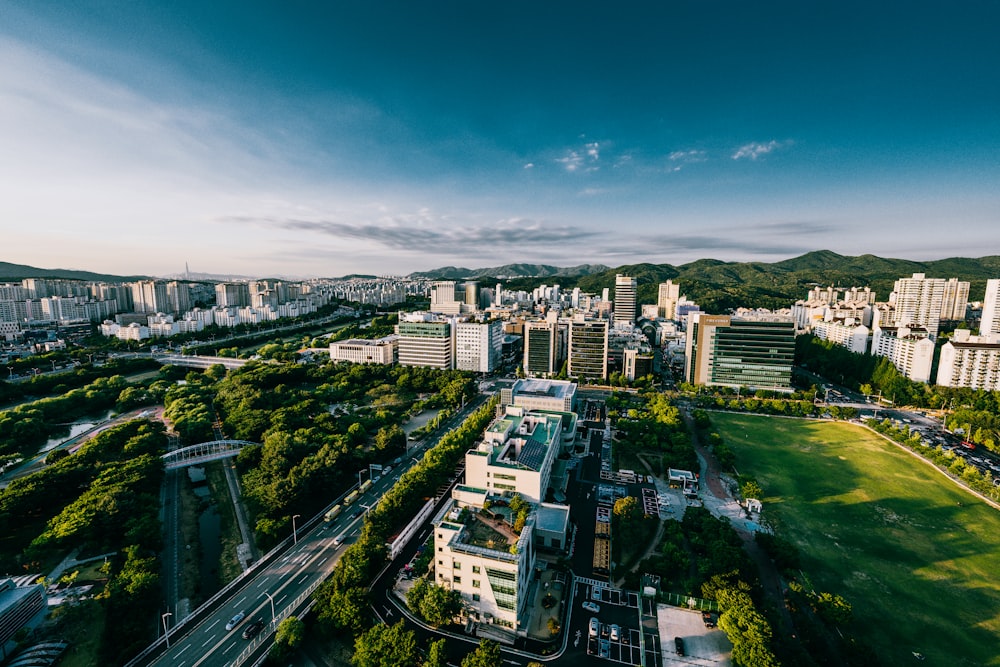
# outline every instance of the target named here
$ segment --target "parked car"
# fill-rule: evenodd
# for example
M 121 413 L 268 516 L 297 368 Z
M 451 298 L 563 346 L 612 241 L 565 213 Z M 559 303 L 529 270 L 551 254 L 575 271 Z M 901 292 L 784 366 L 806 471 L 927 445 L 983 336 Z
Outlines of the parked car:
M 246 615 L 245 611 L 241 611 L 231 618 L 225 627 L 226 631 L 230 631 L 238 625 L 245 619 Z
M 242 637 L 245 639 L 250 639 L 257 635 L 265 626 L 265 622 L 262 618 L 258 618 L 243 630 Z
M 595 617 L 591 617 L 589 624 L 589 637 L 597 637 L 599 633 L 600 625 L 598 619 Z
M 599 613 L 600 609 L 599 605 L 590 601 L 586 601 L 582 603 L 582 608 L 593 613 Z
M 605 640 L 601 640 L 599 646 L 599 654 L 601 658 L 610 658 L 610 645 L 609 641 Z
M 682 656 L 686 656 L 684 640 L 680 637 L 675 637 L 675 651 L 677 655 Z
M 610 641 L 618 641 L 620 637 L 620 627 L 616 624 L 612 624 L 610 627 Z

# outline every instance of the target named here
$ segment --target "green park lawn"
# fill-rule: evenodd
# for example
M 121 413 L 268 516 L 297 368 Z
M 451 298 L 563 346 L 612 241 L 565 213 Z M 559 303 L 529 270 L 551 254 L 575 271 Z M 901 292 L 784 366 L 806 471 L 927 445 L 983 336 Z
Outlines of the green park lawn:
M 853 424 L 712 412 L 712 421 L 724 440 L 735 449 L 739 473 L 757 478 L 764 492 L 764 515 L 781 535 L 793 541 L 801 550 L 803 571 L 814 589 L 843 595 L 854 607 L 853 633 L 874 649 L 882 664 L 916 664 L 912 652 L 924 654 L 928 664 L 973 665 L 1000 665 L 1000 511 L 960 488 L 926 464 L 867 429 Z

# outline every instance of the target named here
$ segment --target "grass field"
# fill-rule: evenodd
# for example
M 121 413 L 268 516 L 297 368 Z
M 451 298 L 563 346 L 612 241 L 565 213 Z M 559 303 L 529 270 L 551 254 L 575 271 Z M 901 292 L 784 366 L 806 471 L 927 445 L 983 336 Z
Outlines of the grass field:
M 927 664 L 972 665 L 1000 665 L 1000 512 L 957 486 L 908 453 L 858 425 L 713 412 L 712 423 L 737 453 L 737 470 L 757 478 L 764 491 L 765 518 L 802 550 L 804 572 L 817 590 L 841 594 L 854 605 L 854 632 L 876 651 L 882 665 L 917 664 L 911 652 L 923 653 Z

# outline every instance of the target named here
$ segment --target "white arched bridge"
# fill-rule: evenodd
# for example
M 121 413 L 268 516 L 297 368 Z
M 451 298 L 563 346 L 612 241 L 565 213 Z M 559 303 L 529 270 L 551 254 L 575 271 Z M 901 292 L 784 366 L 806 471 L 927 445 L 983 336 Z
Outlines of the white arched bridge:
M 168 453 L 162 456 L 166 470 L 172 470 L 230 457 L 236 456 L 243 447 L 258 444 L 253 442 L 238 440 L 216 440 L 186 447 Z

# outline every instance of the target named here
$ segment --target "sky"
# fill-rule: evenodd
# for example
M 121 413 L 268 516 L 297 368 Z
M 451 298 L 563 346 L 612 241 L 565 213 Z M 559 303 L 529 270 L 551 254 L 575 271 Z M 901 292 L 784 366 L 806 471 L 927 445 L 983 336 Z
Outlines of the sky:
M 1000 10 L 997 2 L 710 1 L 590 2 L 350 2 L 160 1 L 98 2 L 0 2 L 0 261 L 128 275 L 174 275 L 185 271 L 260 276 L 398 275 L 450 265 L 477 268 L 520 262 L 558 265 L 660 263 L 680 264 L 702 258 L 771 262 L 819 249 L 920 260 L 1000 254 Z

